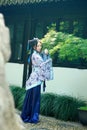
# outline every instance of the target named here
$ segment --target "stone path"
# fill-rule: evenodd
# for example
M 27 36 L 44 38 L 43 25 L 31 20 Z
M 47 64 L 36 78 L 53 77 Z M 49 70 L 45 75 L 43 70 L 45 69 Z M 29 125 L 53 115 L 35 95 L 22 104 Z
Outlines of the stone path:
M 40 114 L 40 122 L 37 124 L 35 124 L 27 123 L 23 125 L 26 127 L 26 130 L 87 130 L 87 126 L 83 126 L 79 123 L 73 122 L 66 122 L 58 120 L 54 118 L 42 116 Z
M 65 121 L 67 122 L 59 120 L 58 120 L 54 118 L 50 117 L 48 117 L 40 115 L 40 122 L 36 124 L 30 123 L 26 123 L 20 122 L 21 124 L 25 129 L 23 130 L 87 130 L 87 126 L 83 126 L 81 123 L 73 122 Z M 20 111 L 16 110 L 17 116 L 19 117 L 21 113 Z

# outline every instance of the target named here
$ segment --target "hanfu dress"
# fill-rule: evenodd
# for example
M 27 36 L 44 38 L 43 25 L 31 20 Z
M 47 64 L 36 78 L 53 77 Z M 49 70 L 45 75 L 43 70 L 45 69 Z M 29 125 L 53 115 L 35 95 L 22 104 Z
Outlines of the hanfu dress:
M 53 72 L 52 67 L 52 59 L 50 58 L 45 61 L 43 59 L 40 54 L 41 53 L 39 53 L 35 51 L 34 51 L 32 55 L 32 59 L 31 57 L 32 63 L 32 73 L 31 73 L 29 78 L 26 82 L 26 95 L 24 101 L 23 107 L 21 115 L 22 120 L 27 123 L 29 122 L 30 123 L 37 123 L 39 121 L 40 105 L 40 100 L 41 90 L 41 86 L 42 86 L 44 81 L 48 80 L 52 80 L 53 79 L 52 70 Z

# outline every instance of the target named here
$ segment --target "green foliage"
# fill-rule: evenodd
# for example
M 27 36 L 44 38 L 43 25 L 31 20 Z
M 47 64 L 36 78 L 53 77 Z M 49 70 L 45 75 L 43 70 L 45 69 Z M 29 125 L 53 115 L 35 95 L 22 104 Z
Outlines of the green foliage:
M 64 120 L 67 121 L 67 120 L 76 121 L 78 120 L 78 112 L 77 108 L 81 107 L 79 106 L 85 106 L 86 104 L 84 100 L 83 102 L 83 100 L 68 96 L 64 95 L 65 96 L 61 95 L 59 95 L 47 93 L 45 94 L 43 94 L 41 98 L 41 114 L 48 116 L 52 116 L 58 119 Z
M 54 114 L 53 110 L 53 106 L 54 108 L 53 103 L 54 101 L 56 96 L 54 94 L 50 93 L 45 93 L 47 94 L 41 94 L 41 100 L 40 113 L 43 115 L 49 116 L 53 116 L 54 115 L 53 112 Z
M 58 95 L 55 100 L 53 106 L 54 104 L 53 112 L 54 110 L 54 116 L 55 118 L 67 121 L 68 120 L 74 121 L 78 120 L 78 112 L 77 108 L 80 106 L 84 106 L 86 104 L 85 101 L 80 100 L 76 98 L 64 95 L 65 96 L 62 96 Z
M 84 30 L 85 24 L 84 20 L 78 20 L 72 21 L 62 20 L 64 21 L 60 21 L 59 30 L 60 32 L 71 33 L 75 36 L 82 37 L 84 37 Z
M 82 37 L 83 35 L 84 27 L 85 23 L 82 21 L 74 21 L 73 24 L 73 33 L 74 35 Z
M 22 109 L 23 102 L 25 95 L 25 89 L 23 88 L 21 88 L 17 86 L 10 86 L 10 89 L 12 93 L 14 99 L 15 107 L 16 108 L 20 110 Z
M 64 44 L 61 48 L 59 52 L 59 57 L 63 60 L 68 59 L 66 60 L 72 61 L 73 60 L 77 60 L 78 58 L 79 51 L 78 46 L 77 46 L 74 44 Z
M 82 40 L 84 39 L 78 38 L 73 36 L 73 37 L 70 38 L 65 41 L 65 45 L 64 43 L 60 50 L 59 57 L 62 59 L 66 59 L 70 61 L 74 60 L 78 60 L 78 59 L 82 58 L 86 60 L 87 60 L 87 50 L 86 52 L 87 46 L 87 40 Z
M 79 37 L 75 37 L 74 35 L 60 32 L 57 32 L 55 29 L 51 28 L 53 29 L 49 29 L 48 33 L 45 35 L 43 39 L 41 39 L 43 44 L 43 48 L 48 48 L 49 50 L 49 52 L 50 54 L 53 59 L 53 63 L 56 64 L 58 64 L 61 60 L 62 62 L 65 61 L 72 62 L 73 64 L 73 61 L 78 61 L 76 62 L 80 61 L 80 59 L 84 61 L 87 65 L 87 39 L 83 39 Z M 78 63 L 81 64 L 81 62 Z
M 72 121 L 78 121 L 78 108 L 79 108 L 83 106 L 87 106 L 87 104 L 83 100 L 68 96 L 64 95 L 59 95 L 51 93 L 44 93 L 46 94 L 41 94 L 41 102 L 40 113 L 43 115 L 55 117 L 55 118 L 67 121 L 67 120 Z M 15 106 L 17 109 L 22 110 L 23 101 L 25 96 L 25 90 L 22 88 L 15 86 L 11 86 L 10 88 L 14 98 Z
M 51 25 L 47 26 L 48 31 L 52 30 L 56 30 L 56 23 L 52 23 Z
M 77 109 L 87 111 L 87 106 L 83 106 L 85 107 L 80 107 Z
M 86 60 L 87 62 L 87 40 L 84 41 L 80 44 L 78 44 L 79 51 L 79 55 L 81 58 Z
M 60 21 L 60 26 L 59 30 L 62 32 L 68 32 L 69 28 L 69 21 L 62 21 L 61 23 Z
M 56 36 L 57 32 L 54 30 L 50 30 L 45 36 L 42 40 L 41 38 L 41 40 L 43 44 L 43 50 L 45 48 L 49 48 L 50 49 L 54 47 L 55 45 Z

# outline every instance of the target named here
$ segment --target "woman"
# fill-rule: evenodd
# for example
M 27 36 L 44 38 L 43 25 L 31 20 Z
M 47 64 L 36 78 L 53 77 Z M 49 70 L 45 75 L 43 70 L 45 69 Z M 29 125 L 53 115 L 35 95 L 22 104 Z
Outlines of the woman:
M 45 61 L 42 59 L 41 54 L 42 45 L 39 39 L 35 38 L 29 42 L 32 43 L 32 49 L 31 49 L 33 53 L 32 52 L 31 59 L 32 67 L 32 71 L 29 78 L 26 82 L 26 95 L 24 100 L 23 109 L 21 115 L 22 118 L 24 122 L 34 123 L 38 123 L 39 119 L 40 107 L 40 99 L 41 91 L 41 87 L 43 84 L 45 80 L 49 80 L 53 78 L 51 77 L 52 65 L 52 59 L 50 58 Z

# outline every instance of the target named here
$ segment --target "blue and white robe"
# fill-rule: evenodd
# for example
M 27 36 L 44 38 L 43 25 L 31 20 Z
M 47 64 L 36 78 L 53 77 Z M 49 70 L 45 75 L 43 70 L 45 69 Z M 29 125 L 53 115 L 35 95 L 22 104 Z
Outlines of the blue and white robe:
M 38 52 L 34 51 L 34 53 L 32 55 L 32 60 L 31 58 L 32 62 L 32 73 L 31 73 L 29 78 L 26 82 L 26 90 L 30 89 L 31 88 L 38 86 L 36 85 L 40 85 L 44 82 L 42 81 L 51 80 L 53 79 L 53 74 L 52 63 L 52 59 L 50 58 L 45 61 L 43 60 L 41 56 Z
M 40 54 L 35 51 L 34 52 L 32 55 L 32 72 L 29 78 L 26 82 L 26 91 L 27 89 L 23 105 L 23 107 L 21 115 L 22 120 L 27 123 L 38 123 L 39 119 L 40 107 L 40 98 L 41 88 L 41 84 L 44 83 L 45 80 L 49 80 L 53 79 L 52 74 L 52 59 L 50 58 L 44 62 L 44 61 L 40 55 Z

